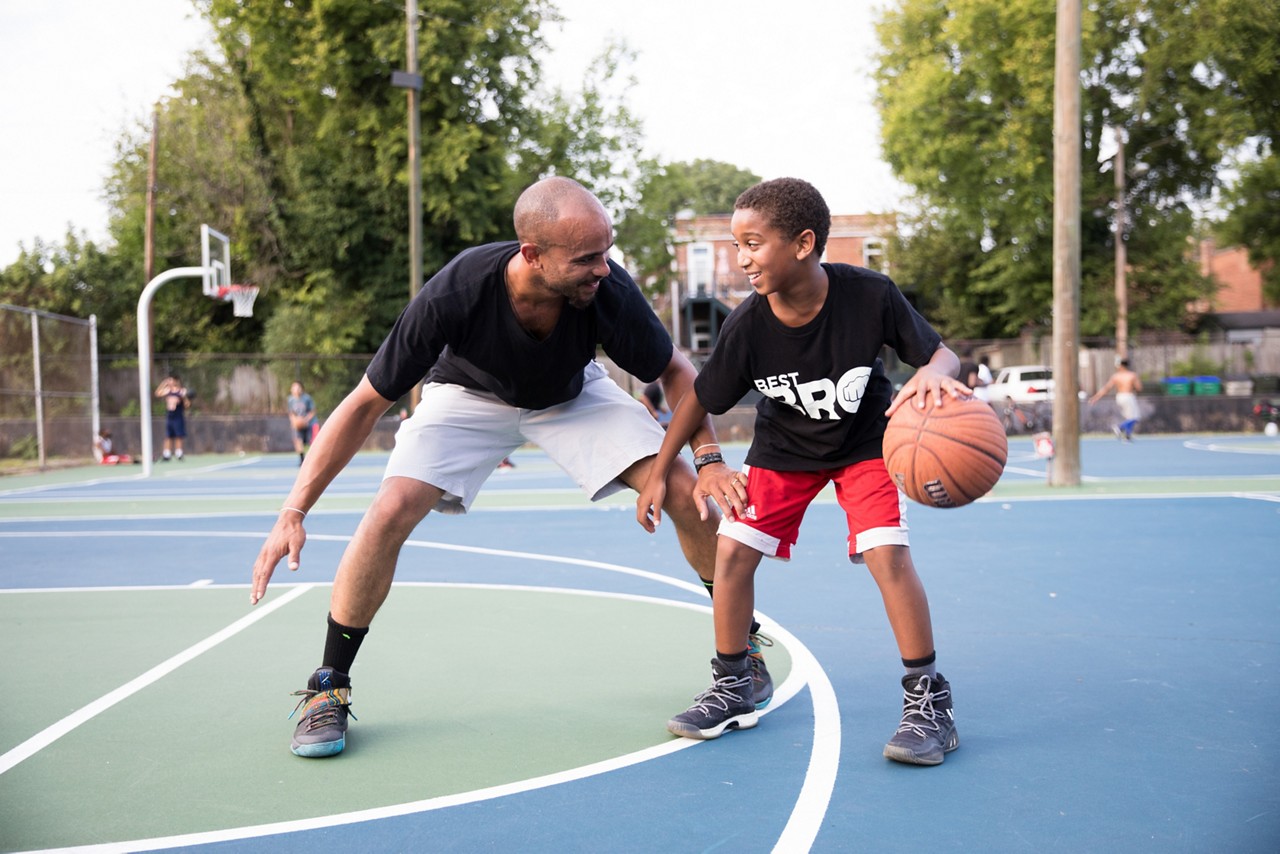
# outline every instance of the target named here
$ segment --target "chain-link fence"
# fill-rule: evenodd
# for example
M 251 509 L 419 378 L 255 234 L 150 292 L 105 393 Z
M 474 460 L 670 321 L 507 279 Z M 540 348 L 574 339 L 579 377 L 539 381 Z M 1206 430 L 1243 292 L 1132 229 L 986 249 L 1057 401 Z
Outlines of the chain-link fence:
M 0 459 L 20 459 L 45 467 L 50 457 L 90 457 L 99 423 L 96 318 L 76 318 L 0 303 Z

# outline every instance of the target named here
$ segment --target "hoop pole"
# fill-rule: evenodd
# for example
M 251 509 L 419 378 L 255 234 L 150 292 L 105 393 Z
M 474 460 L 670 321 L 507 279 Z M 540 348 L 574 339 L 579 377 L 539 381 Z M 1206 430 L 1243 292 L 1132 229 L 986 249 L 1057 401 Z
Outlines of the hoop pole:
M 151 364 L 152 360 L 152 344 L 150 330 L 150 306 L 155 292 L 163 285 L 174 279 L 188 277 L 202 278 L 214 271 L 209 267 L 182 267 L 168 270 L 152 279 L 141 294 L 137 310 L 141 435 L 142 477 L 150 477 L 153 466 L 153 436 L 151 412 L 152 388 Z
M 100 416 L 100 385 L 97 338 L 97 321 L 96 314 L 91 314 L 89 318 L 90 362 L 91 397 L 91 407 L 90 424 L 91 430 L 90 447 L 93 447 L 101 429 Z

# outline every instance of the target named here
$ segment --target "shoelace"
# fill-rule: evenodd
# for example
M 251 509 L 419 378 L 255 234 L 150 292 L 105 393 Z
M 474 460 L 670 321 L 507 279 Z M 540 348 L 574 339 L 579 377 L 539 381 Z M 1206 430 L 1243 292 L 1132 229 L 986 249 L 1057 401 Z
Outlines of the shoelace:
M 754 657 L 760 655 L 760 647 L 773 647 L 774 641 L 765 635 L 753 633 L 749 635 L 748 641 L 749 645 L 748 653 Z
M 909 691 L 903 691 L 905 700 L 903 718 L 897 730 L 898 733 L 911 732 L 923 739 L 928 736 L 928 729 L 938 733 L 941 729 L 937 721 L 939 717 L 933 705 L 935 699 L 940 700 L 949 698 L 949 689 L 943 689 L 935 693 L 930 690 L 933 684 L 927 676 L 922 678 L 918 684 L 919 694 L 914 694 Z M 919 723 L 912 719 L 919 719 Z
M 741 704 L 747 702 L 743 695 L 730 689 L 737 688 L 750 687 L 750 676 L 725 676 L 716 680 L 712 686 L 694 698 L 694 702 L 689 711 L 696 709 L 704 713 L 708 712 L 713 706 L 723 711 L 728 711 L 730 699 Z
M 302 717 L 307 731 L 310 731 L 339 723 L 339 708 L 346 707 L 349 716 L 355 720 L 359 720 L 350 709 L 349 694 L 346 699 L 337 693 L 338 689 L 332 689 L 324 692 L 308 689 L 292 692 L 292 696 L 302 697 L 289 716 L 290 720 L 304 705 L 309 707 Z M 314 698 L 324 694 L 324 701 L 313 703 Z

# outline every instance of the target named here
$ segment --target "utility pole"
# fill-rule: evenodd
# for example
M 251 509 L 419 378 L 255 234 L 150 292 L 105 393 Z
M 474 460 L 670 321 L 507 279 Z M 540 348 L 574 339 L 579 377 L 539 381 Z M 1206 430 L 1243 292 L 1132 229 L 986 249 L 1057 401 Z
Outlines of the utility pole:
M 407 89 L 409 135 L 408 150 L 410 272 L 409 296 L 411 301 L 417 294 L 422 282 L 422 222 L 419 94 L 423 84 L 422 78 L 418 71 L 418 58 L 417 37 L 418 13 L 416 0 L 406 0 L 405 7 L 407 36 L 406 45 L 406 71 L 393 71 L 391 82 L 393 86 Z M 411 409 L 415 409 L 420 400 L 421 384 L 416 382 L 411 392 Z
M 1115 241 L 1115 295 L 1117 312 L 1116 319 L 1116 356 L 1119 361 L 1128 357 L 1127 344 L 1128 330 L 1127 267 L 1127 249 L 1125 239 L 1127 227 L 1125 141 L 1124 131 L 1117 125 L 1113 129 L 1117 150 L 1114 160 L 1114 181 L 1116 194 Z
M 148 178 L 146 196 L 144 238 L 144 280 L 149 283 L 153 277 L 154 261 L 154 220 L 158 167 L 157 163 L 159 103 L 154 107 L 149 155 Z
M 154 229 L 156 196 L 158 188 L 158 129 L 160 106 L 158 101 L 153 109 L 153 120 L 149 152 L 148 175 L 145 210 L 144 241 L 144 287 L 154 279 L 154 258 L 155 250 Z M 149 337 L 154 336 L 153 319 L 149 311 L 146 320 L 148 325 L 147 332 Z
M 1055 63 L 1053 277 L 1053 373 L 1055 378 L 1053 432 L 1055 457 L 1050 460 L 1050 486 L 1078 486 L 1081 481 L 1080 472 L 1079 419 L 1080 414 L 1078 349 L 1079 341 L 1081 140 L 1080 101 L 1081 34 L 1081 0 L 1057 0 Z

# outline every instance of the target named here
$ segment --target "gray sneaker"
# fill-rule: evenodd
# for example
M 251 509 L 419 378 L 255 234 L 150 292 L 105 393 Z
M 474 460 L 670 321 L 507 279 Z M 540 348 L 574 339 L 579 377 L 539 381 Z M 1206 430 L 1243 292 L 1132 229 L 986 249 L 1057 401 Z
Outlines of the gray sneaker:
M 689 709 L 670 720 L 667 727 L 670 732 L 679 736 L 697 739 L 713 739 L 722 735 L 726 729 L 743 729 L 755 727 L 759 722 L 752 696 L 752 676 L 750 671 L 737 675 L 730 674 L 722 661 L 718 657 L 711 660 L 714 680 L 713 685 L 696 697 L 694 703 Z
M 303 698 L 288 717 L 292 718 L 301 708 L 302 716 L 295 729 L 291 745 L 292 753 L 306 757 L 324 757 L 339 754 L 344 748 L 350 702 L 350 677 L 329 667 L 320 667 L 309 679 L 307 688 L 292 694 Z
M 927 676 L 905 676 L 902 680 L 904 691 L 902 720 L 895 734 L 884 748 L 884 757 L 900 762 L 921 765 L 937 765 L 943 762 L 945 753 L 955 750 L 959 745 L 958 732 L 955 725 L 949 682 L 939 673 L 934 680 Z
M 773 683 L 765 663 L 761 647 L 769 647 L 773 645 L 773 641 L 769 637 L 754 632 L 749 635 L 748 644 L 748 654 L 751 667 L 752 687 L 752 694 L 755 706 L 757 710 L 763 709 L 770 704 L 773 694 Z

